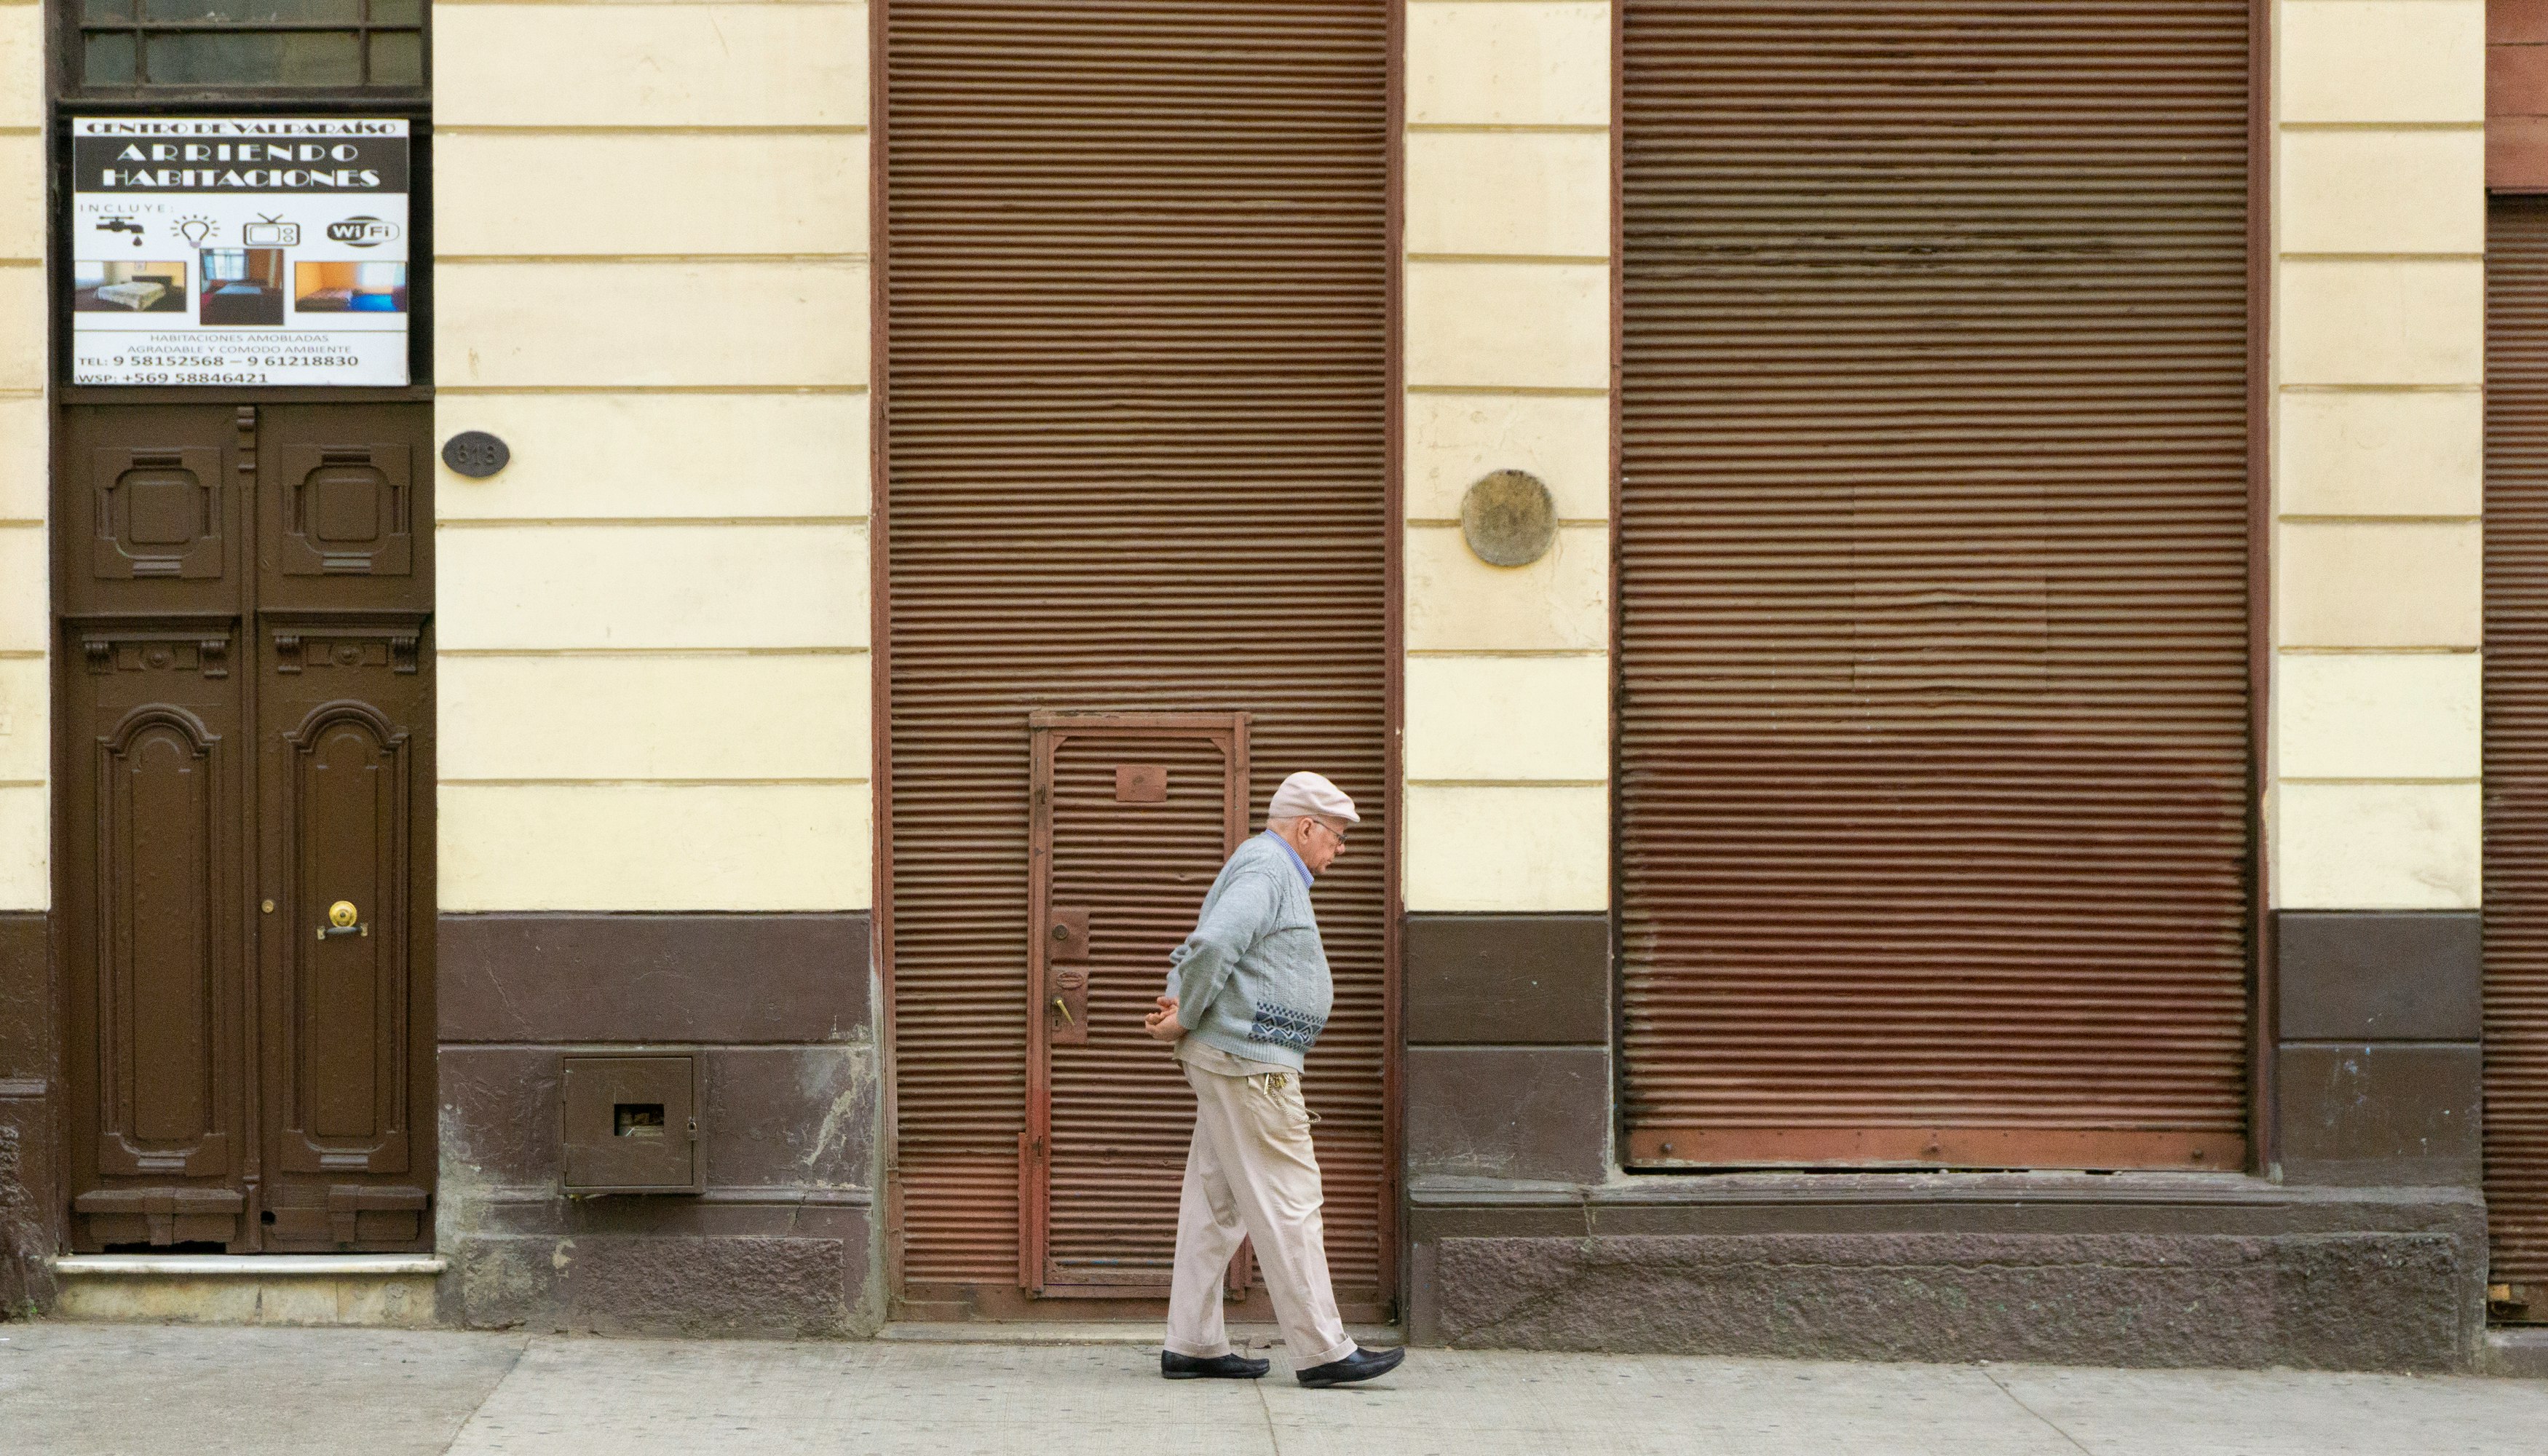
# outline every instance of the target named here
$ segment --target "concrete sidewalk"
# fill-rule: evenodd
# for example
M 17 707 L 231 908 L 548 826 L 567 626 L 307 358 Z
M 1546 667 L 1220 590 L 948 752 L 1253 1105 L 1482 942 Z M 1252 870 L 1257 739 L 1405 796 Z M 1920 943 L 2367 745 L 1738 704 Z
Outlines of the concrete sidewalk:
M 1298 1389 L 1278 1348 L 1274 1377 L 1248 1384 L 1161 1382 L 1147 1348 L 925 1342 L 798 1343 L 638 1341 L 435 1332 L 42 1323 L 0 1324 L 0 1450 L 15 1455 L 147 1452 L 512 1453 L 516 1456 L 902 1452 L 1213 1456 L 1269 1453 L 1499 1456 L 1502 1453 L 1939 1453 L 1956 1456 L 2025 1453 L 2513 1453 L 2536 1456 L 2548 1439 L 2548 1381 L 2292 1373 L 1838 1364 L 1417 1350 L 1400 1373 L 1371 1387 L 1322 1393 Z

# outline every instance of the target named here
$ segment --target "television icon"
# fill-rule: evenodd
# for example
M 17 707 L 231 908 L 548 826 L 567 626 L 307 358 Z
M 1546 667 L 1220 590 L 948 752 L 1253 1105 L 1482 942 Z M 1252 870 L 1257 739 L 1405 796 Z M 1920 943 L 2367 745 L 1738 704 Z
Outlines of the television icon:
M 286 247 L 297 245 L 300 240 L 300 228 L 298 223 L 284 223 L 269 219 L 262 222 L 246 224 L 242 229 L 242 243 L 247 246 Z

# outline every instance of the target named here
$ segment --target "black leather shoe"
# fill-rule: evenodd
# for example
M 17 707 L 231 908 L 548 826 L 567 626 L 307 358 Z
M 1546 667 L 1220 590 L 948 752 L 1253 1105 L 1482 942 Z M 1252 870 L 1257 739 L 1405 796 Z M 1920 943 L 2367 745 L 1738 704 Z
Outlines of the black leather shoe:
M 1403 1348 L 1381 1349 L 1359 1349 L 1347 1358 L 1298 1372 L 1297 1378 L 1301 1386 L 1308 1388 L 1327 1388 L 1369 1380 L 1394 1370 L 1402 1363 L 1407 1351 Z
M 1256 1379 L 1266 1374 L 1270 1367 L 1270 1361 L 1251 1359 L 1232 1353 L 1209 1358 L 1188 1356 L 1171 1351 L 1161 1350 L 1161 1375 L 1171 1380 L 1214 1379 Z

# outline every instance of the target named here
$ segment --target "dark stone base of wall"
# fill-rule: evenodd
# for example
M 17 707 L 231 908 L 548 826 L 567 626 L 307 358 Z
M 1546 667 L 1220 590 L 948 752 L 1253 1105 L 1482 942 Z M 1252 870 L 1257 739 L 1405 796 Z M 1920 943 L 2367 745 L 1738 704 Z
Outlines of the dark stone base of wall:
M 2294 1183 L 2369 1186 L 2478 1185 L 2482 1174 L 2483 929 L 2478 912 L 2282 911 L 2275 914 L 2279 994 L 2276 1155 L 2283 1177 Z
M 27 1137 L 26 1129 L 5 1119 L 7 1108 L 0 1108 L 0 1320 L 50 1308 L 54 1293 L 45 1260 L 54 1243 L 48 1218 L 49 1204 L 43 1191 L 51 1182 L 45 1174 L 49 1150 Z
M 1463 1346 L 1839 1359 L 2412 1370 L 2474 1370 L 2482 1352 L 2485 1249 L 2481 1204 L 2461 1190 L 2389 1190 L 2348 1197 L 2223 1178 L 2182 1198 L 2097 1197 L 2085 1179 L 2050 1175 L 1999 1190 L 1968 1186 L 1949 1193 L 1929 1179 L 1745 1180 L 1739 1190 L 1626 1190 L 1506 1191 L 1484 1198 L 1417 1190 L 1409 1331 L 1417 1341 Z
M 621 1335 L 801 1337 L 871 1333 L 884 1311 L 871 1207 L 878 1171 L 880 1090 L 872 1023 L 873 978 L 865 914 L 520 914 L 443 916 L 439 1068 L 442 1153 L 435 1247 L 452 1261 L 438 1285 L 437 1316 L 447 1325 Z M 697 1136 L 703 1193 L 567 1196 L 562 1158 L 561 1067 L 566 1054 L 674 1047 L 695 1053 L 701 1068 Z
M 2291 1237 L 1908 1235 L 1630 1236 L 1592 1239 L 1449 1239 L 1435 1253 L 1439 1334 L 1447 1343 L 1565 1350 L 1614 1350 L 1864 1360 L 1991 1360 L 2137 1366 L 2285 1365 L 2374 1369 L 2452 1369 L 2461 1363 L 2455 1311 L 2431 1293 L 2458 1282 L 2458 1249 L 2442 1234 Z
M 54 1289 L 46 1259 L 59 1244 L 60 1206 L 55 1187 L 52 998 L 48 950 L 49 918 L 42 912 L 0 912 L 0 1320 L 50 1307 Z
M 452 1267 L 440 1280 L 438 1314 L 442 1322 L 466 1327 L 643 1336 L 819 1337 L 871 1332 L 875 1322 L 869 1291 L 869 1229 L 865 1210 L 834 1209 L 770 1219 L 768 1232 L 609 1232 L 570 1234 L 475 1234 L 453 1239 L 444 1248 Z

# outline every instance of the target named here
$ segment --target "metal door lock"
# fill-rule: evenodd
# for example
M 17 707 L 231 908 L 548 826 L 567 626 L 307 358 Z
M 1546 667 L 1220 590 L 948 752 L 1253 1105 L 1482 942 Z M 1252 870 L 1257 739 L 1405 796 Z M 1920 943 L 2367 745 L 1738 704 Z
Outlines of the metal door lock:
M 1046 1019 L 1048 1045 L 1088 1045 L 1087 1008 L 1089 977 L 1083 969 L 1071 968 L 1053 972 L 1047 984 L 1049 1015 Z
M 367 938 L 369 934 L 368 923 L 360 922 L 358 908 L 351 901 L 339 900 L 330 905 L 328 912 L 329 925 L 317 930 L 317 939 L 323 940 L 351 935 Z
M 1046 957 L 1050 962 L 1083 961 L 1090 958 L 1090 911 L 1084 907 L 1053 907 L 1049 912 Z

